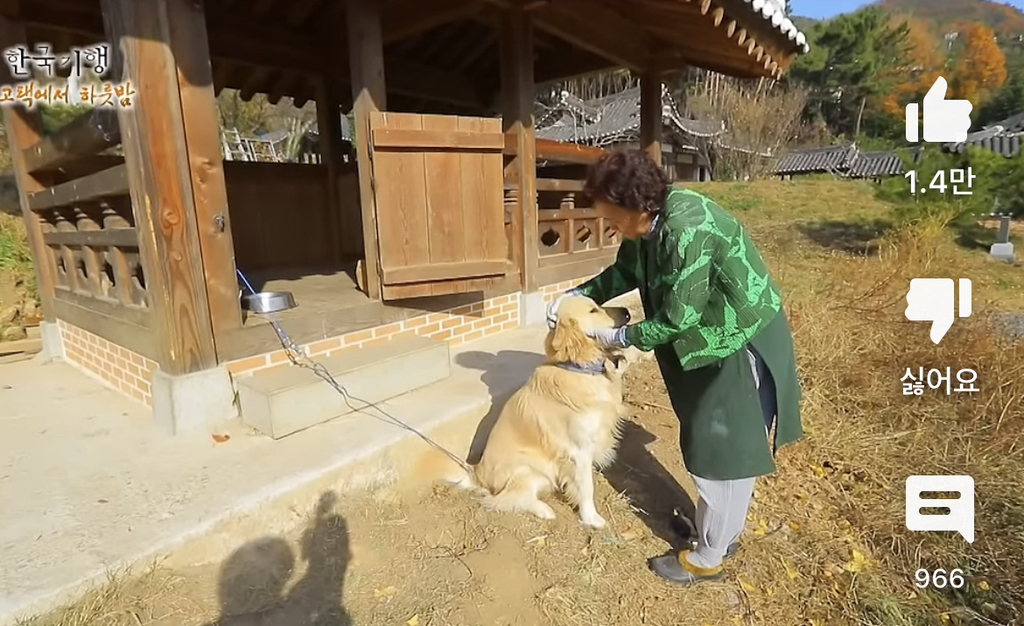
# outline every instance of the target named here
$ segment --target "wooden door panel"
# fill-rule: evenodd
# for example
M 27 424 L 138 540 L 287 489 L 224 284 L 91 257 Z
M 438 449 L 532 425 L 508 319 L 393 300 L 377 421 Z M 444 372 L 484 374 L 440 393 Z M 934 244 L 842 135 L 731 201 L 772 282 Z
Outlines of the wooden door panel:
M 371 115 L 371 144 L 382 285 L 385 300 L 478 291 L 503 278 L 513 268 L 508 258 L 508 242 L 505 230 L 502 151 L 504 140 L 499 119 L 378 112 Z

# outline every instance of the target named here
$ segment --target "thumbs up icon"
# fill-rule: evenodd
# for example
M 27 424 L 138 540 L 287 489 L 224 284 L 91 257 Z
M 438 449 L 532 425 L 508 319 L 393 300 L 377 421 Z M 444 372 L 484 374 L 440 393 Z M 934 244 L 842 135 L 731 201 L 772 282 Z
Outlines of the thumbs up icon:
M 949 100 L 945 98 L 947 90 L 947 81 L 940 75 L 923 99 L 923 112 L 924 141 L 935 143 L 958 143 L 966 140 L 971 124 L 970 114 L 974 107 L 968 100 Z M 918 103 L 911 103 L 906 106 L 906 138 L 908 142 L 918 143 Z

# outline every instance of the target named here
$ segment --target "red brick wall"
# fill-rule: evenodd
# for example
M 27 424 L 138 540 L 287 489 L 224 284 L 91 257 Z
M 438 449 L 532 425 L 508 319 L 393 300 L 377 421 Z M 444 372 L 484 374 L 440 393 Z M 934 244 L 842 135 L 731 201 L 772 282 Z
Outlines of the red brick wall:
M 150 380 L 157 364 L 153 361 L 110 342 L 94 334 L 60 320 L 58 321 L 67 361 L 100 380 L 112 388 L 138 401 L 151 406 Z
M 428 313 L 398 322 L 322 340 L 302 346 L 310 357 L 329 356 L 338 351 L 377 344 L 414 335 L 448 341 L 451 346 L 456 346 L 492 335 L 505 330 L 510 330 L 519 327 L 519 292 L 436 313 Z M 283 349 L 270 353 L 230 362 L 226 365 L 233 376 L 244 376 L 260 370 L 285 364 L 289 361 Z
M 318 341 L 302 346 L 310 357 L 328 356 L 340 350 L 356 348 L 416 335 L 449 341 L 453 347 L 519 327 L 520 294 L 518 292 L 435 313 L 427 313 L 398 322 Z M 155 362 L 64 321 L 58 321 L 68 361 L 118 391 L 147 405 L 152 403 L 150 384 L 152 373 L 158 367 Z M 233 376 L 243 376 L 271 367 L 285 365 L 289 360 L 282 349 L 270 353 L 230 362 L 226 365 Z M 556 295 L 581 283 L 585 278 L 541 287 L 546 302 L 550 302 Z

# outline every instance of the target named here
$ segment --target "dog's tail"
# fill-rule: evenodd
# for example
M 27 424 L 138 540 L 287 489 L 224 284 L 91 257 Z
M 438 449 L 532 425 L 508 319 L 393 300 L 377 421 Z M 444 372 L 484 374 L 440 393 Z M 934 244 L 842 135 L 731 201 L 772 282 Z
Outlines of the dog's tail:
M 452 458 L 440 451 L 435 450 L 428 454 L 431 458 L 419 470 L 428 472 L 438 481 L 460 489 L 472 491 L 477 491 L 482 489 L 476 476 L 475 466 L 464 466 L 458 463 Z

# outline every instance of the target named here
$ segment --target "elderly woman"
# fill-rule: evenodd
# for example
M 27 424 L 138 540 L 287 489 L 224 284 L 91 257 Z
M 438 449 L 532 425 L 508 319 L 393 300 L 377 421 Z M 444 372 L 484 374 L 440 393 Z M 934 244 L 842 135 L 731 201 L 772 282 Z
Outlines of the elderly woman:
M 757 477 L 775 472 L 775 450 L 803 436 L 799 413 L 800 392 L 791 333 L 779 292 L 756 248 L 740 222 L 708 198 L 693 191 L 670 186 L 663 170 L 642 151 L 618 151 L 605 154 L 590 170 L 584 191 L 623 237 L 615 263 L 593 279 L 555 299 L 547 311 L 550 325 L 565 294 L 581 294 L 602 303 L 638 287 L 647 319 L 615 330 L 595 333 L 594 338 L 607 347 L 653 350 L 680 425 L 680 441 L 684 464 L 696 483 L 698 494 L 695 519 L 696 548 L 651 559 L 653 572 L 680 585 L 722 578 L 723 559 L 736 552 Z

